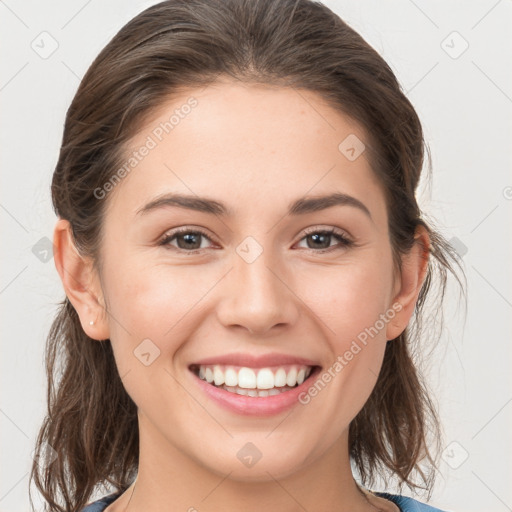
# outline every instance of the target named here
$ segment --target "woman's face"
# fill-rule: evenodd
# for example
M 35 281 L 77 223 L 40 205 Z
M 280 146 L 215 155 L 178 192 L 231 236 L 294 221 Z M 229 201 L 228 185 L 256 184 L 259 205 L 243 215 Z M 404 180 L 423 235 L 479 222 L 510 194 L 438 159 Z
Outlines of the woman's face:
M 308 91 L 220 82 L 205 89 L 190 90 L 164 104 L 131 142 L 124 172 L 118 185 L 105 185 L 108 200 L 101 251 L 101 285 L 108 312 L 104 319 L 124 386 L 138 407 L 141 448 L 155 460 L 176 460 L 240 480 L 262 480 L 283 477 L 331 454 L 346 454 L 348 426 L 369 397 L 379 373 L 387 339 L 396 336 L 399 305 L 395 300 L 400 287 L 394 274 L 384 195 L 362 149 L 366 134 L 347 117 L 325 105 L 320 97 Z M 263 366 L 271 384 L 282 386 L 283 371 L 293 384 L 293 370 L 321 367 L 297 390 L 263 396 L 245 396 L 219 389 L 197 376 L 193 365 L 215 358 L 217 382 L 236 376 L 243 389 L 252 389 Z M 170 194 L 188 197 L 180 203 L 171 201 Z M 308 201 L 337 194 L 338 200 Z M 206 378 L 213 365 L 202 368 Z M 261 387 L 271 385 L 261 376 Z M 176 229 L 186 232 L 172 237 Z M 267 355 L 269 360 L 251 360 Z

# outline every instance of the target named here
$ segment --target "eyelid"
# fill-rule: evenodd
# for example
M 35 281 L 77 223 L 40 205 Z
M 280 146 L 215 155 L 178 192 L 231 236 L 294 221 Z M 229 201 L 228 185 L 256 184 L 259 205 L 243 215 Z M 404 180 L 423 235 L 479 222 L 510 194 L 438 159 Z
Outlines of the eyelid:
M 353 242 L 354 240 L 352 236 L 345 230 L 332 226 L 326 226 L 322 227 L 317 225 L 312 227 L 305 228 L 303 232 L 304 235 L 299 241 L 306 236 L 310 234 L 321 232 L 327 232 L 341 236 Z
M 215 237 L 210 234 L 202 228 L 191 226 L 181 226 L 167 231 L 161 236 L 159 238 L 157 242 L 158 245 L 165 245 L 171 239 L 172 239 L 178 235 L 185 233 L 195 233 L 199 234 L 203 236 L 212 242 L 219 244 Z M 197 249 L 192 251 L 184 251 L 191 253 L 202 249 Z
M 339 245 L 347 247 L 356 245 L 353 237 L 344 230 L 333 226 L 325 227 L 316 225 L 306 228 L 301 232 L 302 236 L 296 241 L 294 245 L 300 242 L 310 234 L 324 233 L 341 238 L 343 240 L 338 245 L 325 249 L 304 249 L 307 251 L 311 251 L 315 253 L 320 253 L 337 249 Z M 218 245 L 220 245 L 216 239 L 202 228 L 186 225 L 166 231 L 158 240 L 158 245 L 171 247 L 177 251 L 190 254 L 195 254 L 204 251 L 205 249 L 184 250 L 170 246 L 169 241 L 184 233 L 195 233 L 205 237 L 205 238 Z
M 328 228 L 316 226 L 308 228 L 303 232 L 303 236 L 296 242 L 299 243 L 311 234 L 325 234 L 338 239 L 338 243 L 331 247 L 323 249 L 317 249 L 303 248 L 306 252 L 314 254 L 324 254 L 352 248 L 357 247 L 357 245 L 353 237 L 343 230 L 332 226 Z

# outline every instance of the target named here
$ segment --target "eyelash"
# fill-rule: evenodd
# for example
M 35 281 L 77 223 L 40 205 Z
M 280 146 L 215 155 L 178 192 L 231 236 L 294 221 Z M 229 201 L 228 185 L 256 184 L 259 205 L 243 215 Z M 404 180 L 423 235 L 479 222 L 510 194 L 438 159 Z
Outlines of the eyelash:
M 314 228 L 306 231 L 303 237 L 299 241 L 299 242 L 310 235 L 316 234 L 323 235 L 329 235 L 338 239 L 340 243 L 336 246 L 330 247 L 326 249 L 305 249 L 308 251 L 315 253 L 324 253 L 343 248 L 348 248 L 355 245 L 355 243 L 344 235 L 341 231 L 333 228 L 325 229 L 314 229 Z M 205 249 L 187 250 L 170 246 L 170 242 L 178 236 L 184 234 L 189 234 L 200 235 L 212 242 L 213 240 L 202 230 L 185 227 L 183 228 L 179 228 L 165 235 L 158 244 L 160 246 L 172 247 L 172 249 L 191 255 L 197 254 Z

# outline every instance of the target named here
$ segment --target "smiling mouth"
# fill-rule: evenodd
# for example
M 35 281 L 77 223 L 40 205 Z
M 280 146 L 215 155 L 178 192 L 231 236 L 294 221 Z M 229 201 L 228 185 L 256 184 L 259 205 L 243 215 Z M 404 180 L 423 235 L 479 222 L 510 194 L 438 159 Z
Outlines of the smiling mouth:
M 255 368 L 216 364 L 212 365 L 200 365 L 194 364 L 189 366 L 189 370 L 200 379 L 215 387 L 244 396 L 261 397 L 273 396 L 296 388 L 315 375 L 321 370 L 320 366 L 311 366 L 294 364 L 290 365 L 282 365 L 274 367 Z

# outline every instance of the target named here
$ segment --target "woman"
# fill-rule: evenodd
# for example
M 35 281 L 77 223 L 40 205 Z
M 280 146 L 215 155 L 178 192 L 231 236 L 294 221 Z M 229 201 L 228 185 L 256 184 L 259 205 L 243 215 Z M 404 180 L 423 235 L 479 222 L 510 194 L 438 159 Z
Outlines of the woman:
M 32 477 L 51 511 L 267 510 L 438 511 L 414 498 L 370 489 L 378 476 L 393 475 L 402 484 L 432 491 L 441 440 L 437 415 L 411 355 L 410 343 L 420 332 L 422 310 L 437 271 L 443 293 L 447 273 L 459 263 L 447 242 L 423 219 L 414 195 L 423 165 L 424 143 L 420 121 L 386 62 L 355 32 L 325 6 L 306 0 L 169 0 L 150 7 L 125 25 L 94 61 L 82 81 L 67 114 L 61 151 L 52 182 L 52 196 L 58 219 L 54 232 L 55 260 L 66 294 L 48 339 L 49 412 L 39 435 Z M 87 506 L 94 489 L 109 482 L 117 491 Z

